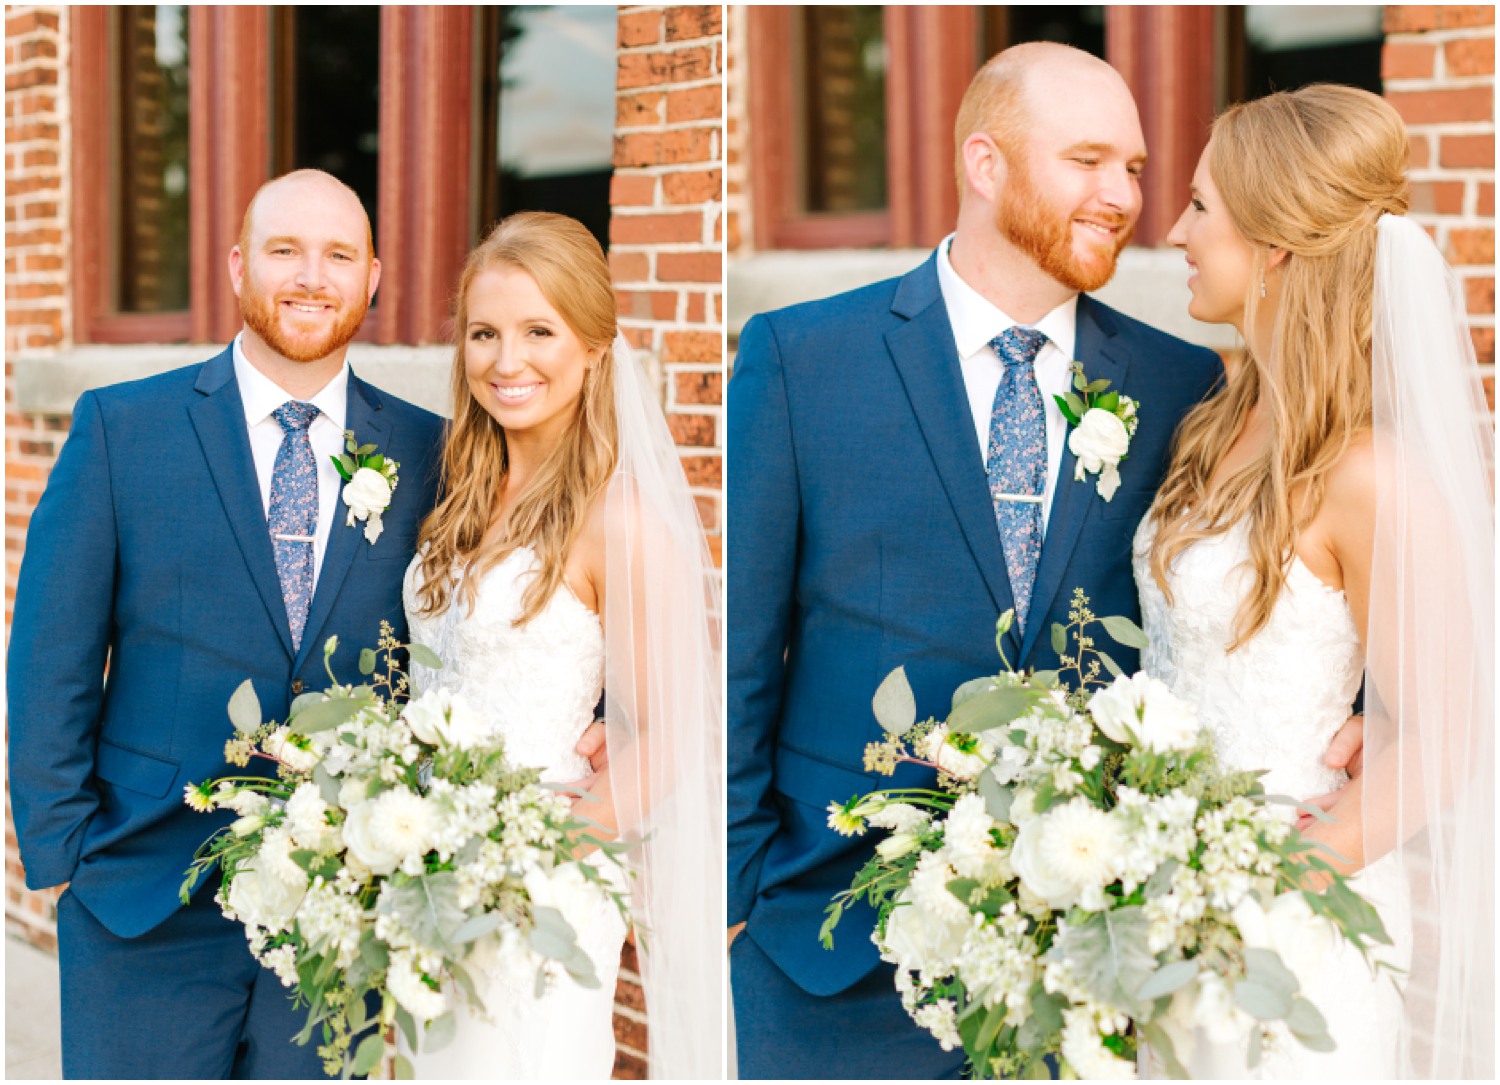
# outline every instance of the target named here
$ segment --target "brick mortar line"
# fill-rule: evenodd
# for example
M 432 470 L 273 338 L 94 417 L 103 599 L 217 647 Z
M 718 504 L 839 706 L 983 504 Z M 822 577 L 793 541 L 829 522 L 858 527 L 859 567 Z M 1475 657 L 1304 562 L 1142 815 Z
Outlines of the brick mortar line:
M 659 84 L 650 84 L 634 87 L 616 87 L 615 98 L 638 96 L 642 94 L 666 91 L 702 89 L 714 86 L 722 86 L 724 82 L 722 74 L 715 74 L 701 79 L 677 81 Z
M 718 242 L 671 242 L 649 243 L 617 243 L 611 243 L 611 253 L 618 252 L 624 254 L 642 252 L 654 252 L 670 254 L 690 254 L 717 253 L 716 246 Z
M 617 1002 L 613 1004 L 615 1013 L 629 1020 L 644 1024 L 649 1024 L 649 1020 L 647 1015 L 630 1007 L 621 1004 Z
M 616 135 L 654 133 L 666 133 L 704 129 L 716 129 L 722 126 L 722 117 L 673 122 L 658 122 L 615 128 Z
M 1477 40 L 1484 37 L 1494 38 L 1495 29 L 1493 23 L 1469 28 L 1446 28 L 1422 31 L 1403 31 L 1384 35 L 1387 44 L 1421 44 L 1430 43 L 1441 44 L 1457 40 Z
M 1443 121 L 1412 123 L 1404 122 L 1410 136 L 1475 135 L 1489 134 L 1495 130 L 1495 121 Z
M 716 209 L 722 209 L 722 202 L 718 200 L 708 200 L 692 203 L 653 205 L 620 204 L 612 206 L 611 211 L 613 215 L 624 218 L 642 217 L 668 211 L 681 213 L 706 212 Z
M 699 172 L 714 168 L 722 168 L 722 160 L 705 160 L 700 162 L 663 164 L 648 166 L 627 166 L 615 167 L 616 173 L 632 176 L 660 178 L 672 173 Z
M 1384 93 L 1399 92 L 1461 90 L 1492 87 L 1495 77 L 1493 73 L 1474 75 L 1435 75 L 1427 77 L 1408 77 L 1385 79 L 1382 82 Z
M 621 1041 L 617 1040 L 615 1042 L 617 1050 L 638 1059 L 645 1060 L 649 1057 L 644 1052 L 640 1051 Z
M 688 48 L 700 48 L 706 45 L 726 42 L 722 29 L 720 33 L 689 39 L 681 39 L 669 42 L 664 40 L 659 42 L 635 46 L 617 46 L 617 56 L 643 55 L 678 52 Z

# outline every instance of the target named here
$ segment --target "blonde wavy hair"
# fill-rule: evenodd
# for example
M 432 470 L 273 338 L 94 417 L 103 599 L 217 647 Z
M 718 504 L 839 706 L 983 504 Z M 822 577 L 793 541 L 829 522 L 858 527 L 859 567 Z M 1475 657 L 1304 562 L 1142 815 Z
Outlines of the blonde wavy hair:
M 1253 587 L 1237 614 L 1233 652 L 1266 625 L 1282 588 L 1300 535 L 1322 504 L 1329 472 L 1371 422 L 1371 319 L 1378 218 L 1384 213 L 1403 214 L 1408 206 L 1408 137 L 1397 110 L 1375 94 L 1345 86 L 1314 85 L 1233 106 L 1214 121 L 1209 152 L 1209 170 L 1233 225 L 1254 249 L 1255 259 L 1245 307 L 1245 328 L 1256 328 L 1259 292 L 1273 248 L 1284 250 L 1270 342 L 1247 344 L 1246 361 L 1232 370 L 1225 386 L 1186 417 L 1176 434 L 1170 466 L 1152 508 L 1158 527 L 1150 556 L 1153 576 L 1170 601 L 1166 572 L 1175 558 L 1199 539 L 1224 533 L 1242 520 L 1248 521 Z M 1257 403 L 1263 402 L 1271 430 L 1267 449 L 1208 492 L 1209 481 Z
M 457 569 L 463 568 L 462 593 L 472 608 L 480 578 L 520 546 L 533 548 L 541 567 L 524 592 L 518 627 L 535 617 L 563 582 L 565 560 L 592 507 L 607 487 L 618 457 L 612 344 L 616 333 L 616 299 L 604 253 L 593 235 L 575 219 L 551 213 L 525 212 L 503 219 L 466 259 L 457 288 L 452 389 L 455 408 L 443 452 L 440 502 L 423 522 L 418 541 L 421 564 L 420 608 L 425 615 L 441 614 L 453 602 Z M 469 288 L 480 273 L 498 267 L 518 268 L 534 280 L 545 298 L 588 349 L 605 347 L 601 360 L 586 371 L 572 426 L 539 467 L 509 512 L 503 537 L 481 552 L 481 544 L 496 514 L 509 467 L 506 432 L 472 396 L 466 374 L 465 353 Z

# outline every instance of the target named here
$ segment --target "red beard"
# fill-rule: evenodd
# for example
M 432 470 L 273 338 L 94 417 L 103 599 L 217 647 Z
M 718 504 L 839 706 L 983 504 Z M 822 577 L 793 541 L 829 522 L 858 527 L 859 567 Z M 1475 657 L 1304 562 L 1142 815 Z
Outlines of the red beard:
M 310 362 L 326 357 L 348 344 L 358 331 L 368 310 L 368 302 L 361 298 L 357 306 L 339 314 L 337 299 L 287 293 L 273 298 L 258 289 L 250 275 L 246 275 L 240 296 L 240 310 L 246 326 L 263 340 L 277 354 L 295 362 Z M 334 324 L 323 333 L 287 331 L 283 328 L 281 302 L 298 300 L 332 304 L 338 316 Z
M 1022 163 L 1006 185 L 996 216 L 996 226 L 1001 234 L 1029 256 L 1045 272 L 1063 285 L 1081 292 L 1095 291 L 1107 284 L 1115 272 L 1119 255 L 1133 235 L 1133 228 L 1126 216 L 1103 211 L 1090 212 L 1089 217 L 1106 225 L 1122 228 L 1112 249 L 1095 249 L 1081 253 L 1076 251 L 1072 235 L 1072 212 L 1063 212 L 1049 204 L 1034 183 L 1029 169 Z

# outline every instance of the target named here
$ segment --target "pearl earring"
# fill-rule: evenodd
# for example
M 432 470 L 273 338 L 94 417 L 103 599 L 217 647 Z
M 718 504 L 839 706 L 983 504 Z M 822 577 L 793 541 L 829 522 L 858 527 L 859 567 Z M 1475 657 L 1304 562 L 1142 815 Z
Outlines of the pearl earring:
M 1265 278 L 1264 274 L 1263 274 L 1260 282 L 1259 295 L 1262 299 L 1266 298 L 1267 294 Z

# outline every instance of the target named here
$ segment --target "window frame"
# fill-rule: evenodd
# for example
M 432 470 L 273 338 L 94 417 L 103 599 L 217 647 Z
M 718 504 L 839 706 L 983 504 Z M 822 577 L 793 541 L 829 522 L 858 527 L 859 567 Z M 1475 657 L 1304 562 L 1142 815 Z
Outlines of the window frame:
M 114 138 L 110 82 L 97 74 L 111 69 L 112 9 L 85 5 L 72 11 L 71 99 L 73 110 L 72 178 L 73 336 L 76 343 L 109 344 L 230 341 L 242 323 L 227 271 L 228 253 L 236 242 L 245 206 L 271 173 L 271 9 L 266 6 L 189 6 L 189 310 L 167 313 L 119 313 L 111 310 L 109 291 L 116 221 L 110 177 Z M 446 331 L 451 287 L 474 232 L 472 161 L 473 64 L 452 64 L 450 58 L 472 56 L 475 10 L 468 6 L 382 8 L 379 72 L 381 102 L 378 225 L 383 263 L 400 273 L 383 277 L 378 300 L 358 338 L 388 345 L 440 342 Z M 82 238 L 109 238 L 106 245 L 80 245 Z

